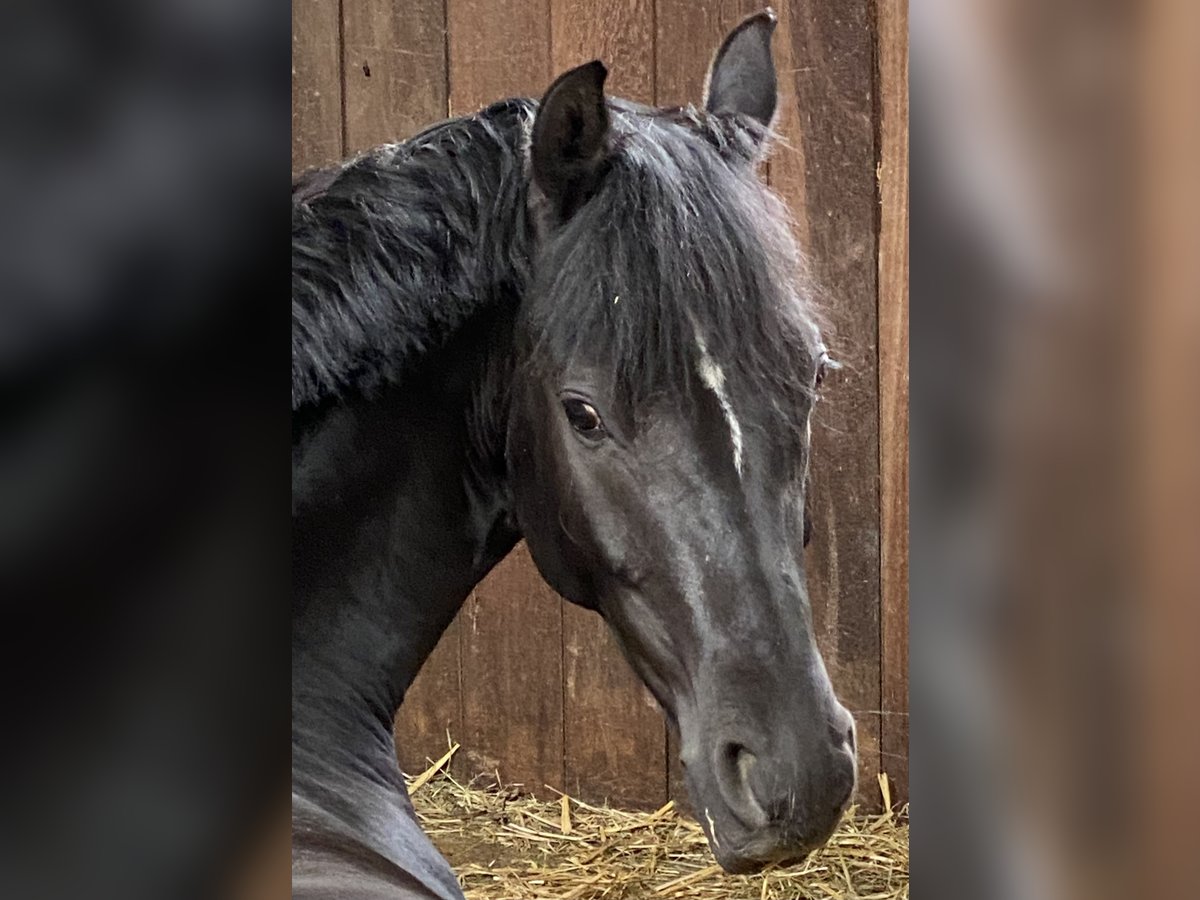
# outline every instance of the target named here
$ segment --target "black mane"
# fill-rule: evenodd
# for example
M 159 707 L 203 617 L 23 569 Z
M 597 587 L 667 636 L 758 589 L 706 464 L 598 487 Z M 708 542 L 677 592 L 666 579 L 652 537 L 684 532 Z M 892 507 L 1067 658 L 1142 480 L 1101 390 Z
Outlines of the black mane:
M 687 390 L 697 375 L 697 357 L 701 347 L 747 393 L 774 400 L 789 425 L 803 426 L 804 397 L 811 393 L 814 361 L 823 353 L 815 310 L 785 205 L 758 180 L 751 163 L 769 136 L 746 119 L 706 115 L 690 108 L 651 115 L 632 105 L 614 104 L 615 153 L 601 189 L 582 206 L 548 248 L 534 295 L 542 301 L 529 313 L 538 339 L 552 346 L 548 358 L 594 357 L 596 346 L 603 346 L 619 390 L 636 397 Z
M 415 359 L 438 347 L 483 306 L 514 301 L 524 287 L 529 262 L 522 139 L 532 120 L 534 103 L 510 99 L 474 115 L 443 122 L 401 144 L 381 147 L 338 168 L 308 174 L 293 186 L 292 241 L 292 409 L 351 392 L 368 392 L 382 384 L 398 381 Z
M 744 389 L 774 399 L 790 424 L 799 424 L 800 395 L 811 391 L 813 359 L 821 354 L 816 319 L 784 205 L 757 180 L 752 165 L 769 135 L 756 123 L 738 117 L 706 115 L 692 108 L 655 111 L 614 99 L 611 103 L 614 134 L 612 162 L 602 185 L 548 245 L 535 295 L 545 300 L 529 312 L 536 335 L 562 360 L 601 341 L 625 390 L 643 396 L 668 385 L 691 385 L 699 342 Z M 472 116 L 443 122 L 402 144 L 385 146 L 344 165 L 305 176 L 293 186 L 293 408 L 398 381 L 417 358 L 440 346 L 483 307 L 516 302 L 527 292 L 532 248 L 526 149 L 536 103 L 509 99 Z

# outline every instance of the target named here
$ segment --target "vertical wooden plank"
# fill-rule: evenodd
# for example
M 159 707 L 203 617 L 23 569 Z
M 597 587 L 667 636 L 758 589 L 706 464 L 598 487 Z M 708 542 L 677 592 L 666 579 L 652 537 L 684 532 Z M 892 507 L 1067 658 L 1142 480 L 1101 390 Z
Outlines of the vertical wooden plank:
M 776 44 L 786 46 L 787 62 L 781 77 L 787 114 L 782 122 L 784 140 L 771 159 L 771 181 L 805 225 L 800 234 L 831 325 L 826 342 L 845 367 L 830 378 L 814 417 L 810 506 L 814 536 L 805 562 L 817 638 L 839 697 L 854 713 L 859 727 L 860 802 L 878 804 L 881 666 L 880 653 L 879 413 L 877 275 L 877 217 L 874 64 L 875 41 L 871 0 L 792 0 L 781 4 Z
M 404 4 L 381 3 L 370 0 L 343 0 L 343 53 L 347 155 L 386 143 L 400 141 L 448 115 L 444 0 L 408 0 Z
M 908 795 L 908 406 L 909 391 L 908 326 L 908 0 L 880 0 L 877 6 L 879 76 L 880 140 L 879 351 L 881 544 L 881 635 L 882 675 L 881 766 L 894 783 L 897 802 L 904 802 Z
M 371 0 L 342 0 L 342 18 L 346 155 L 353 154 L 387 142 L 402 140 L 448 115 L 445 24 L 443 0 L 414 0 L 403 5 L 380 4 Z M 394 725 L 400 767 L 407 772 L 419 772 L 446 750 L 448 737 L 456 740 L 461 733 L 462 716 L 459 643 L 460 615 L 445 633 L 408 692 Z
M 609 71 L 605 89 L 608 93 L 646 104 L 654 104 L 654 0 L 551 0 L 552 44 L 552 67 L 555 75 L 593 59 L 602 59 Z
M 478 586 L 464 609 L 461 637 L 463 685 L 463 738 L 468 776 L 498 772 L 502 782 L 519 784 L 538 796 L 546 797 L 545 784 L 559 789 L 563 782 L 563 728 L 561 599 L 542 581 L 523 542 Z
M 793 234 L 807 254 L 811 245 L 808 230 L 808 218 L 803 174 L 806 170 L 805 149 L 803 142 L 795 139 L 803 133 L 801 117 L 803 110 L 796 93 L 796 71 L 803 64 L 794 59 L 794 43 L 787 37 L 789 12 L 785 9 L 781 11 L 780 20 L 773 43 L 773 52 L 777 70 L 779 103 L 776 115 L 775 130 L 779 138 L 771 148 L 770 161 L 771 168 L 780 167 L 779 177 L 770 179 L 771 186 L 787 203 L 793 222 Z
M 604 621 L 596 614 L 567 604 L 563 609 L 564 742 L 566 790 L 589 801 L 606 800 L 627 807 L 656 808 L 666 801 L 666 741 L 663 714 L 621 654 Z M 654 14 L 651 0 L 551 0 L 552 61 L 555 74 L 592 59 L 601 58 L 608 67 L 607 93 L 648 104 L 654 103 Z
M 520 783 L 539 794 L 546 783 L 559 788 L 563 782 L 562 637 L 560 600 L 540 579 L 523 543 L 479 586 L 467 604 L 461 634 L 463 700 L 463 742 L 469 756 L 463 761 L 472 771 L 485 772 L 498 768 L 503 779 Z M 447 0 L 450 111 L 455 115 L 467 113 L 508 96 L 541 96 L 551 80 L 548 5 L 527 0 Z
M 409 774 L 419 773 L 445 752 L 452 741 L 460 740 L 463 733 L 463 711 L 460 664 L 460 636 L 464 614 L 461 610 L 458 616 L 443 635 L 434 651 L 426 661 L 406 696 L 394 723 L 394 731 L 398 760 L 403 771 Z
M 718 47 L 728 33 L 746 16 L 762 9 L 765 4 L 756 0 L 656 0 L 656 103 L 661 106 L 701 106 L 707 69 Z M 685 813 L 691 811 L 684 775 L 679 758 L 678 736 L 672 731 L 668 737 L 668 794 Z
M 527 0 L 447 0 L 450 82 L 450 108 L 452 116 L 470 113 L 496 100 L 514 96 L 540 97 L 550 82 L 548 5 Z
M 294 0 L 292 21 L 292 168 L 295 173 L 337 161 L 342 158 L 342 99 L 340 77 L 339 0 Z

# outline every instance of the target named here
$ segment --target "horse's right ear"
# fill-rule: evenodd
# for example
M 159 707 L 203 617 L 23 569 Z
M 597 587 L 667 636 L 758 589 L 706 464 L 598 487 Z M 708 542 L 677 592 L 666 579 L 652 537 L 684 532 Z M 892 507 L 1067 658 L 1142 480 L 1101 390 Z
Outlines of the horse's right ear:
M 777 22 L 776 14 L 768 8 L 746 18 L 728 35 L 719 48 L 710 66 L 705 85 L 704 105 L 707 111 L 714 114 L 733 113 L 744 115 L 770 129 L 777 107 L 777 77 L 771 50 L 771 41 Z
M 609 116 L 603 91 L 607 70 L 597 59 L 566 72 L 553 83 L 542 100 L 533 127 L 531 143 L 532 180 L 560 219 L 566 219 L 593 194 L 606 169 L 609 153 Z

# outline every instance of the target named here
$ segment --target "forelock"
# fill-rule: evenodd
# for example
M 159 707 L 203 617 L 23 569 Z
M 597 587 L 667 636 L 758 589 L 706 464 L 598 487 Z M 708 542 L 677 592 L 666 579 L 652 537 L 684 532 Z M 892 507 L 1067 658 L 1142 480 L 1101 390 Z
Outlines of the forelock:
M 718 361 L 734 389 L 757 393 L 772 402 L 786 421 L 800 429 L 820 339 L 810 285 L 792 234 L 786 207 L 759 180 L 744 159 L 722 152 L 698 116 L 695 121 L 618 111 L 613 118 L 616 135 L 612 165 L 599 192 L 549 241 L 540 258 L 528 320 L 536 343 L 534 360 L 553 365 L 600 361 L 611 371 L 615 389 L 639 399 L 662 393 L 691 392 L 695 386 L 699 345 L 710 360 Z

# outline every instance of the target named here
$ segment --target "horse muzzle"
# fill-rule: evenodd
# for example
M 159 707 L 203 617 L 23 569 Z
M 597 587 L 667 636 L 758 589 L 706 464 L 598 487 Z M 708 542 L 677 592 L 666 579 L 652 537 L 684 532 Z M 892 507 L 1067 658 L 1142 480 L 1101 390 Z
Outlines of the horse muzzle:
M 757 872 L 769 864 L 796 864 L 829 839 L 853 795 L 856 783 L 855 735 L 850 714 L 837 703 L 829 729 L 817 739 L 810 735 L 802 741 L 782 743 L 773 748 L 748 734 L 726 735 L 711 746 L 704 766 L 688 766 L 688 776 L 697 813 L 718 863 L 728 872 L 738 874 Z

